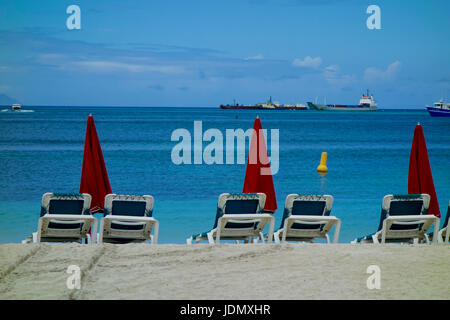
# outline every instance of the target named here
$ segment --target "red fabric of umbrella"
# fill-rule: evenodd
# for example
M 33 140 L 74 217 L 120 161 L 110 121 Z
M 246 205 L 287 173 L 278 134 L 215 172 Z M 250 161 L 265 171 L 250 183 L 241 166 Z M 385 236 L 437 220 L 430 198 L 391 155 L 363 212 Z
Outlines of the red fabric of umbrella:
M 440 217 L 440 212 L 437 198 L 432 176 L 428 155 L 425 139 L 422 126 L 419 124 L 415 127 L 410 157 L 408 180 L 408 194 L 416 194 L 425 193 L 430 195 L 430 203 L 428 213 Z
M 270 164 L 261 123 L 261 122 L 258 116 L 254 122 L 253 132 L 250 144 L 249 155 L 247 163 L 245 178 L 244 182 L 243 193 L 256 193 L 258 192 L 266 194 L 265 211 L 269 211 L 274 212 L 277 208 L 276 198 Z
M 87 193 L 92 196 L 91 207 L 91 213 L 103 211 L 104 207 L 104 199 L 106 195 L 112 192 L 105 164 L 102 151 L 98 137 L 94 121 L 93 116 L 89 115 L 87 122 L 86 136 L 85 141 L 80 188 L 79 193 Z

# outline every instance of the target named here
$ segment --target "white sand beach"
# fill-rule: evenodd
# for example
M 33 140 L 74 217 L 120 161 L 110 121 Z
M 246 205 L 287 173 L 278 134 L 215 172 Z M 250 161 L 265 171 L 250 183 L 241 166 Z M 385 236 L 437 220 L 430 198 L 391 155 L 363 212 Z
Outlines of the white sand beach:
M 252 244 L 243 245 L 225 244 L 211 246 L 206 244 L 194 245 L 169 245 L 129 244 L 125 245 L 35 244 L 0 244 L 0 299 L 206 299 L 276 299 L 450 299 L 450 245 L 407 245 L 295 244 L 272 245 Z M 81 289 L 67 289 L 66 282 L 69 275 L 66 271 L 69 265 L 78 265 L 81 270 Z M 366 283 L 370 274 L 366 273 L 369 265 L 378 265 L 381 271 L 381 288 L 369 290 Z

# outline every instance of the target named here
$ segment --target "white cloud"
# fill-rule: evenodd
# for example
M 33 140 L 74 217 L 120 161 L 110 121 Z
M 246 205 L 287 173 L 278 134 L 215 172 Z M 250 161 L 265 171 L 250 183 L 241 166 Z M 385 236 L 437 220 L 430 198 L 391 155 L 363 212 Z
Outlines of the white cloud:
M 325 68 L 323 72 L 323 75 L 326 81 L 330 84 L 337 87 L 344 87 L 351 84 L 355 81 L 356 81 L 356 77 L 355 75 L 343 74 L 339 71 L 342 71 L 338 65 L 330 65 Z
M 337 65 L 331 65 L 325 68 L 325 72 L 328 73 L 332 74 L 336 73 L 340 71 L 340 67 Z
M 294 60 L 292 64 L 297 67 L 318 68 L 322 63 L 322 61 L 321 57 L 317 57 L 313 58 L 309 56 L 306 56 L 303 60 L 298 58 L 294 59 Z
M 388 81 L 394 79 L 397 75 L 401 67 L 401 63 L 400 61 L 396 61 L 389 65 L 385 71 L 372 67 L 367 68 L 364 73 L 364 80 L 371 82 L 377 81 L 379 80 L 384 81 Z
M 250 57 L 244 58 L 244 60 L 260 60 L 264 59 L 264 56 L 262 54 L 258 54 L 258 55 Z
M 168 74 L 175 74 L 182 73 L 183 69 L 177 66 L 163 65 L 156 65 L 136 64 L 119 62 L 98 60 L 92 61 L 84 61 L 74 62 L 73 65 L 90 70 L 95 71 L 124 71 L 136 73 L 139 72 L 156 72 Z
M 75 69 L 83 71 L 104 72 L 129 72 L 134 73 L 151 72 L 155 72 L 167 74 L 179 74 L 184 72 L 184 67 L 173 64 L 171 65 L 163 64 L 157 64 L 158 62 L 145 57 L 134 57 L 122 56 L 118 58 L 123 61 L 105 60 L 83 60 L 83 57 L 73 57 L 64 54 L 50 53 L 45 53 L 37 56 L 37 61 L 41 64 L 64 70 L 71 69 Z

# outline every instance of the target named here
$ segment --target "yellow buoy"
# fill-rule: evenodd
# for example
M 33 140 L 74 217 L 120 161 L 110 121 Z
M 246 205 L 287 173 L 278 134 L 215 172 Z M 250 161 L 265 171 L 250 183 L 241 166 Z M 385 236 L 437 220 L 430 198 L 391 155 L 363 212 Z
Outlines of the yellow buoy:
M 326 173 L 328 170 L 326 165 L 327 159 L 327 152 L 322 152 L 321 157 L 320 164 L 317 168 L 317 171 L 321 173 Z

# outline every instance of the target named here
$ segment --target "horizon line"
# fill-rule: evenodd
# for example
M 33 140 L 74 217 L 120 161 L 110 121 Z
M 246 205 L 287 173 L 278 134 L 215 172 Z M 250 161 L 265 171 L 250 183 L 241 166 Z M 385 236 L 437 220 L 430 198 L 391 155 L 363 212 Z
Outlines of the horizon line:
M 22 107 L 38 107 L 36 108 L 44 107 L 59 108 L 57 107 L 64 108 L 195 108 L 216 109 L 221 105 L 215 106 L 144 106 L 122 105 L 98 105 L 100 106 L 92 105 L 29 105 L 21 104 Z M 388 107 L 384 108 L 379 108 L 376 110 L 426 110 L 426 107 L 405 107 L 401 108 L 397 107 Z M 1 104 L 0 107 L 5 107 L 9 108 L 12 106 L 8 104 Z M 309 111 L 309 109 L 305 110 L 296 110 L 299 111 Z M 239 109 L 242 110 L 244 109 Z M 281 110 L 276 110 L 279 111 Z

